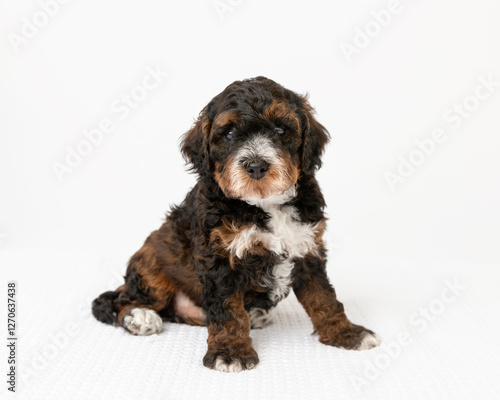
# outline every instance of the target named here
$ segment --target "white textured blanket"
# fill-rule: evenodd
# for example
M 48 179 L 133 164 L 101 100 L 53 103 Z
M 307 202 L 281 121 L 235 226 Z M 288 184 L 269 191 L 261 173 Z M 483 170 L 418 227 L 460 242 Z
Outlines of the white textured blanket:
M 207 328 L 168 323 L 161 334 L 148 337 L 135 337 L 121 329 L 99 323 L 90 315 L 90 301 L 101 292 L 118 283 L 127 257 L 31 252 L 4 250 L 0 254 L 2 280 L 18 279 L 20 380 L 15 398 L 35 400 L 120 399 L 353 399 L 494 399 L 500 397 L 500 362 L 498 319 L 499 299 L 490 280 L 463 271 L 450 276 L 454 268 L 425 268 L 411 264 L 378 265 L 358 264 L 338 266 L 333 272 L 335 285 L 350 319 L 375 331 L 383 338 L 383 346 L 366 352 L 347 351 L 323 345 L 312 334 L 312 325 L 293 294 L 279 305 L 272 324 L 264 329 L 252 331 L 252 337 L 261 362 L 255 369 L 237 374 L 226 374 L 205 369 L 201 361 L 206 349 Z M 11 396 L 3 389 L 2 399 Z M 381 277 L 375 270 L 388 274 Z M 367 271 L 361 279 L 359 271 Z

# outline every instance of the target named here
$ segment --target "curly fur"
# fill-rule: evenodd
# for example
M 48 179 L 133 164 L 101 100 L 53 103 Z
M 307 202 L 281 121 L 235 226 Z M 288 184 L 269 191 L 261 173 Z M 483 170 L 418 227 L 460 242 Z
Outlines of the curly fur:
M 209 334 L 207 353 L 204 358 L 205 366 L 223 371 L 233 371 L 252 368 L 259 362 L 249 335 L 251 327 L 248 311 L 258 309 L 263 313 L 273 308 L 292 288 L 311 318 L 315 329 L 323 343 L 341 347 L 359 349 L 367 347 L 365 337 L 374 333 L 349 322 L 326 275 L 326 249 L 322 239 L 326 221 L 324 213 L 325 202 L 314 173 L 321 165 L 321 156 L 329 138 L 328 131 L 314 118 L 312 108 L 307 99 L 264 77 L 233 82 L 203 109 L 193 127 L 182 138 L 181 151 L 192 169 L 198 176 L 198 181 L 180 205 L 172 208 L 163 225 L 149 236 L 143 246 L 130 260 L 123 285 L 115 291 L 104 293 L 93 302 L 93 314 L 102 322 L 123 324 L 123 318 L 137 308 L 146 308 L 157 312 L 164 321 L 181 322 L 208 326 Z M 246 163 L 260 157 L 270 164 L 269 171 L 262 179 L 256 180 L 245 174 Z

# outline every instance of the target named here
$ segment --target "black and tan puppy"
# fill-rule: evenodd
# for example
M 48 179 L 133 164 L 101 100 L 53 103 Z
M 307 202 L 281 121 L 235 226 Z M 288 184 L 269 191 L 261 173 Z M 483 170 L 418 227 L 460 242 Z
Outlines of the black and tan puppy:
M 327 131 L 313 116 L 313 111 L 306 98 L 284 88 L 270 79 L 258 77 L 232 83 L 203 109 L 193 128 L 183 136 L 182 152 L 198 176 L 198 182 L 180 206 L 173 208 L 162 226 L 150 235 L 143 246 L 130 260 L 123 285 L 115 291 L 104 293 L 93 302 L 93 313 L 98 320 L 110 324 L 117 323 L 133 334 L 146 335 L 159 332 L 166 321 L 208 326 L 208 349 L 203 361 L 206 367 L 226 372 L 237 372 L 255 367 L 259 360 L 249 335 L 250 329 L 263 327 L 269 320 L 271 311 L 292 289 L 307 312 L 322 343 L 347 349 L 363 350 L 377 346 L 381 342 L 373 332 L 349 321 L 326 275 L 326 248 L 322 239 L 326 221 L 323 210 L 325 203 L 314 173 L 321 165 L 320 157 L 329 138 Z

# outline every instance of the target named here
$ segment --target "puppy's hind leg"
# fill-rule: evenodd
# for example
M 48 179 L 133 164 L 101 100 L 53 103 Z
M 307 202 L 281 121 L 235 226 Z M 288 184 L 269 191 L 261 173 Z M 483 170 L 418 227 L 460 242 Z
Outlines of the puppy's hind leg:
M 164 326 L 162 316 L 167 316 L 172 313 L 168 310 L 173 307 L 173 299 L 179 289 L 175 283 L 163 272 L 155 251 L 150 245 L 148 240 L 145 244 L 130 260 L 125 278 L 126 282 L 115 303 L 117 311 L 117 322 L 129 332 L 135 335 L 150 335 L 160 332 Z
M 138 300 L 130 301 L 126 296 L 121 294 L 125 289 L 125 285 L 123 285 L 114 291 L 105 292 L 95 299 L 92 305 L 92 312 L 96 319 L 104 323 L 115 325 L 119 324 L 132 334 L 137 335 L 148 335 L 160 332 L 163 326 L 163 320 L 156 311 L 150 307 L 150 301 L 143 303 Z M 128 289 L 130 294 L 131 280 L 127 280 L 129 284 Z

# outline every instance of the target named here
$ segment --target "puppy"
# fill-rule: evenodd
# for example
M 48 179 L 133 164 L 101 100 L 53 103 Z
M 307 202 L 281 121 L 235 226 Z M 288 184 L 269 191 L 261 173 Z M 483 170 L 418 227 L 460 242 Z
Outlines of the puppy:
M 381 341 L 372 331 L 350 322 L 329 281 L 326 272 L 326 248 L 322 237 L 325 230 L 324 200 L 314 173 L 321 165 L 321 155 L 329 139 L 328 131 L 313 117 L 313 110 L 305 97 L 297 94 L 264 77 L 233 82 L 203 109 L 193 127 L 183 136 L 181 151 L 199 179 L 180 206 L 173 207 L 164 224 L 149 236 L 142 247 L 129 261 L 124 284 L 114 291 L 103 293 L 92 304 L 93 315 L 100 321 L 110 324 L 118 324 L 134 335 L 148 335 L 160 332 L 164 321 L 179 322 L 208 327 L 208 348 L 202 362 L 206 367 L 225 372 L 237 372 L 255 367 L 259 360 L 249 335 L 251 328 L 261 328 L 269 322 L 272 310 L 292 289 L 310 317 L 321 343 L 346 349 L 364 350 L 377 346 Z

